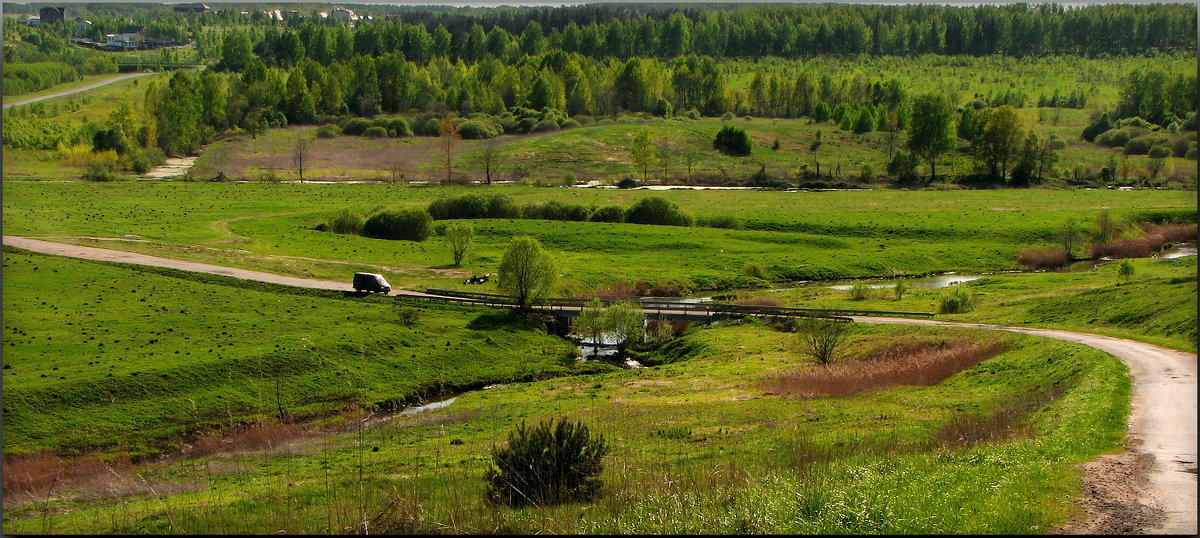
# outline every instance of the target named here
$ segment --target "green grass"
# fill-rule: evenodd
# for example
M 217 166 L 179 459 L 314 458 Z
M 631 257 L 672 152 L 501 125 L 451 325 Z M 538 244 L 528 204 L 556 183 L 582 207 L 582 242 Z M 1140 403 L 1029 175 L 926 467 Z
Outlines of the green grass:
M 1105 208 L 1125 217 L 1142 210 L 1195 211 L 1194 195 L 1180 191 L 1099 191 L 1077 190 L 798 192 L 736 191 L 664 191 L 542 188 L 495 185 L 489 188 L 436 186 L 162 183 L 119 183 L 99 185 L 72 183 L 4 182 L 4 225 L 6 234 L 62 238 L 139 236 L 143 241 L 92 241 L 99 246 L 301 276 L 340 279 L 359 269 L 382 272 L 396 288 L 457 286 L 470 273 L 494 273 L 510 236 L 527 233 L 541 239 L 560 263 L 560 293 L 585 293 L 614 279 L 682 284 L 694 290 L 748 285 L 741 268 L 748 262 L 761 263 L 774 281 L 950 271 L 1014 270 L 1016 254 L 1026 248 L 1053 244 L 1054 232 L 1068 216 L 1086 224 Z M 424 206 L 436 198 L 467 193 L 507 194 L 519 205 L 555 200 L 585 205 L 630 207 L 637 198 L 662 195 L 699 217 L 734 216 L 746 226 L 743 230 L 521 220 L 483 220 L 475 222 L 478 242 L 461 269 L 450 269 L 451 253 L 441 236 L 420 243 L 380 240 L 315 231 L 309 228 L 342 208 L 366 213 L 377 207 Z
M 1103 334 L 1194 352 L 1197 348 L 1196 320 L 1197 290 L 1195 256 L 1165 260 L 1133 259 L 1136 271 L 1133 279 L 1127 282 L 1117 280 L 1117 262 L 1103 262 L 1093 269 L 1071 272 L 1050 272 L 992 275 L 958 285 L 975 295 L 977 306 L 972 312 L 961 314 L 940 314 L 936 319 L 1062 329 Z M 902 299 L 896 301 L 892 288 L 871 289 L 866 300 L 851 300 L 848 291 L 834 290 L 819 284 L 800 288 L 771 292 L 747 290 L 738 293 L 744 297 L 764 295 L 778 299 L 785 305 L 819 308 L 938 312 L 939 298 L 944 290 L 910 286 Z M 892 280 L 882 280 L 876 284 L 891 284 Z
M 70 453 L 95 449 L 143 454 L 171 446 L 184 434 L 277 412 L 279 404 L 293 416 L 322 416 L 363 405 L 414 400 L 424 395 L 500 381 L 570 372 L 571 345 L 548 335 L 539 322 L 515 320 L 494 311 L 419 308 L 418 322 L 410 328 L 402 323 L 397 310 L 407 307 L 393 298 L 354 298 L 338 292 L 309 291 L 168 270 L 149 269 L 32 254 L 6 247 L 4 257 L 4 313 L 5 454 L 16 454 L 48 449 Z
M 295 450 L 210 457 L 141 467 L 138 472 L 157 493 L 135 487 L 119 504 L 60 490 L 47 519 L 41 519 L 42 504 L 5 506 L 5 524 L 15 532 L 217 533 L 296 532 L 349 532 L 365 518 L 373 532 L 742 533 L 1040 533 L 1066 521 L 1079 488 L 1075 464 L 1119 447 L 1128 410 L 1129 381 L 1120 360 L 1081 346 L 1018 335 L 1002 335 L 1015 349 L 930 387 L 905 386 L 871 391 L 847 398 L 784 400 L 763 393 L 759 382 L 774 373 L 805 365 L 791 336 L 752 323 L 699 330 L 686 337 L 705 350 L 663 367 L 519 384 L 461 395 L 450 407 L 425 416 L 400 418 L 362 433 L 329 438 Z M 564 415 L 584 421 L 612 445 L 604 473 L 606 492 L 596 503 L 521 510 L 491 508 L 481 500 L 488 450 L 516 423 Z M 1020 430 L 1034 434 L 962 449 L 942 448 L 933 439 L 945 424 L 983 414 L 1055 384 L 1068 389 L 1060 398 L 1019 420 Z M 859 339 L 983 337 L 988 333 L 954 329 L 863 326 L 856 332 Z

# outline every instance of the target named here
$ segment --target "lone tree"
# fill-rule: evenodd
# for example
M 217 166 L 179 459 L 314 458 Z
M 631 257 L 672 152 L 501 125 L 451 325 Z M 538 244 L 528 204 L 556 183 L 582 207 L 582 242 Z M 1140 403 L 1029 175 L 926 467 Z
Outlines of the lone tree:
M 851 322 L 832 319 L 809 318 L 797 324 L 800 340 L 804 353 L 812 357 L 823 366 L 827 366 L 836 360 L 839 349 L 851 332 Z
M 513 239 L 502 259 L 499 269 L 499 287 L 513 298 L 520 310 L 527 311 L 532 303 L 544 296 L 554 283 L 556 270 L 553 261 L 535 237 L 522 236 Z
M 522 422 L 514 432 L 510 432 L 507 445 L 492 450 L 492 466 L 486 473 L 488 500 L 513 507 L 549 505 L 578 500 L 592 500 L 600 491 L 603 482 L 597 477 L 603 469 L 602 459 L 608 451 L 603 436 L 592 435 L 586 425 L 570 421 L 564 417 L 528 427 Z
M 309 144 L 302 134 L 297 134 L 296 143 L 293 149 L 293 163 L 296 167 L 298 173 L 299 181 L 303 184 L 304 178 L 304 173 L 309 154 Z
M 809 149 L 812 152 L 815 168 L 816 177 L 820 177 L 820 166 L 819 161 L 817 158 L 818 152 L 823 143 L 823 135 L 822 131 L 818 130 L 815 136 L 814 141 L 810 144 Z
M 717 134 L 714 140 L 713 145 L 714 149 L 731 156 L 746 156 L 750 155 L 752 146 L 751 141 L 747 133 L 742 128 L 730 125 L 725 125 Z
M 605 312 L 605 308 L 602 302 L 598 299 L 594 299 L 584 305 L 581 309 L 580 313 L 572 322 L 572 329 L 575 333 L 592 340 L 593 344 L 593 356 L 597 353 L 601 338 L 604 331 L 603 318 Z
M 640 305 L 630 301 L 620 301 L 613 304 L 603 312 L 602 325 L 605 332 L 611 334 L 617 342 L 618 348 L 622 353 L 630 343 L 641 342 L 644 336 L 645 315 Z
M 456 125 L 451 117 L 448 115 L 441 118 L 438 123 L 438 136 L 437 145 L 440 157 L 444 165 L 446 172 L 446 182 L 451 182 L 452 176 L 454 153 L 460 136 Z
M 641 129 L 632 138 L 629 149 L 632 162 L 635 166 L 643 175 L 643 181 L 648 181 L 648 173 L 653 161 L 653 150 L 650 135 L 647 129 Z
M 936 181 L 936 160 L 942 155 L 955 147 L 955 128 L 953 119 L 954 113 L 944 96 L 937 94 L 925 94 L 914 99 L 912 117 L 907 144 L 908 148 L 915 156 L 928 162 L 930 166 L 930 182 Z
M 462 260 L 472 244 L 474 237 L 474 230 L 472 225 L 468 222 L 456 222 L 451 224 L 446 228 L 445 235 L 451 247 L 455 267 L 461 265 Z
M 499 141 L 494 137 L 487 139 L 482 146 L 480 154 L 480 161 L 484 170 L 486 184 L 492 185 L 492 176 L 496 169 L 497 160 L 499 156 Z

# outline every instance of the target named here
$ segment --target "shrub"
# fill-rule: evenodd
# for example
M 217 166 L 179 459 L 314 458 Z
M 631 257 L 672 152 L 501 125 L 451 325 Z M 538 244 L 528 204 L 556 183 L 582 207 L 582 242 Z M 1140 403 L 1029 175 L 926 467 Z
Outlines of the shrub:
M 744 275 L 754 278 L 764 280 L 768 279 L 766 271 L 761 263 L 753 262 L 748 262 L 743 265 L 742 271 Z
M 868 285 L 861 283 L 855 283 L 849 290 L 849 298 L 852 300 L 863 300 L 868 298 L 871 289 Z
M 386 127 L 390 133 L 394 132 L 395 134 L 390 136 L 401 137 L 413 136 L 413 132 L 407 120 L 403 118 L 397 118 L 387 121 Z
M 897 281 L 894 286 L 893 290 L 894 294 L 896 300 L 901 300 L 906 292 L 908 288 L 907 284 L 903 281 Z
M 1082 136 L 1086 141 L 1091 142 L 1095 141 L 1096 137 L 1101 134 L 1112 129 L 1112 124 L 1107 113 L 1102 113 L 1090 124 L 1083 130 Z
M 415 208 L 393 211 L 384 211 L 376 214 L 367 219 L 363 225 L 362 232 L 365 236 L 374 238 L 400 240 L 422 241 L 429 236 L 432 226 L 432 219 L 426 210 Z
M 372 126 L 363 131 L 362 136 L 372 138 L 382 138 L 388 136 L 388 132 L 386 128 L 378 126 Z
M 603 436 L 592 436 L 585 425 L 562 418 L 541 423 L 530 428 L 522 423 L 509 436 L 507 445 L 493 450 L 491 455 L 493 467 L 486 472 L 487 493 L 490 500 L 514 507 L 555 504 L 577 500 L 592 500 L 599 492 L 603 484 L 597 476 L 603 469 L 602 459 L 608 451 Z
M 339 212 L 329 219 L 326 229 L 335 233 L 344 234 L 352 234 L 357 235 L 363 233 L 365 219 L 360 215 L 347 209 Z
M 694 226 L 694 217 L 680 210 L 677 205 L 661 197 L 655 196 L 650 196 L 636 201 L 625 213 L 625 222 L 639 224 L 683 226 Z
M 436 199 L 428 205 L 428 213 L 434 218 L 439 220 L 452 219 L 502 218 L 520 218 L 522 214 L 521 210 L 508 196 L 500 194 L 489 196 L 474 194 L 469 194 L 456 197 Z
M 372 126 L 370 121 L 360 118 L 356 118 L 348 121 L 342 128 L 342 133 L 348 135 L 362 135 L 364 131 Z
M 1171 148 L 1166 146 L 1161 145 L 1150 148 L 1148 156 L 1152 158 L 1163 158 L 1170 157 L 1172 154 Z
M 503 132 L 503 128 L 499 125 L 489 120 L 477 119 L 473 119 L 465 122 L 459 126 L 459 133 L 463 139 L 486 139 L 495 137 Z
M 748 156 L 751 152 L 751 142 L 749 137 L 744 129 L 730 125 L 725 125 L 717 134 L 714 140 L 713 145 L 714 149 L 731 156 Z
M 326 124 L 318 128 L 315 135 L 319 138 L 331 138 L 343 133 L 344 130 L 333 124 Z
M 618 206 L 606 206 L 598 209 L 590 216 L 589 220 L 593 222 L 600 222 L 619 223 L 624 221 L 625 210 Z
M 725 229 L 742 229 L 743 227 L 741 223 L 734 217 L 726 215 L 721 216 L 709 217 L 708 218 L 698 219 L 698 225 L 707 227 Z
M 939 313 L 948 314 L 970 312 L 975 308 L 975 298 L 970 292 L 958 286 L 954 286 L 942 294 L 939 299 Z
M 1181 137 L 1175 139 L 1172 143 L 1172 154 L 1176 157 L 1185 157 L 1190 147 L 1190 142 L 1187 138 Z
M 640 184 L 637 180 L 632 178 L 626 177 L 617 182 L 616 186 L 621 189 L 627 189 L 634 188 L 640 185 Z
M 1129 260 L 1123 260 L 1119 266 L 1117 274 L 1120 281 L 1127 281 L 1131 280 L 1135 273 L 1135 269 L 1133 263 Z

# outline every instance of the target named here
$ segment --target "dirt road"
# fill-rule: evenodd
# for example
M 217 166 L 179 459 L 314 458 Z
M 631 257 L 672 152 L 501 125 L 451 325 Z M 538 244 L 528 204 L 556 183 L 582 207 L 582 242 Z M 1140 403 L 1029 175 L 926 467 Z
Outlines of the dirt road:
M 1197 355 L 1134 341 L 1093 334 L 1054 330 L 967 323 L 954 323 L 915 319 L 854 317 L 855 322 L 942 325 L 1020 332 L 1083 344 L 1115 355 L 1128 365 L 1133 382 L 1132 409 L 1127 429 L 1132 449 L 1153 455 L 1153 462 L 1148 471 L 1148 486 L 1139 502 L 1148 507 L 1161 509 L 1163 513 L 1162 527 L 1137 530 L 1138 534 L 1197 534 Z
M 43 96 L 3 103 L 3 108 L 7 108 L 18 105 L 22 105 L 53 98 L 65 96 L 90 90 L 127 79 L 149 75 L 154 73 L 129 73 L 131 74 L 122 75 L 70 90 L 55 93 Z
M 1197 534 L 1197 355 L 1139 342 L 1086 333 L 982 324 L 941 322 L 921 319 L 868 317 L 853 317 L 856 322 L 941 325 L 1021 332 L 1083 344 L 1115 355 L 1128 365 L 1133 381 L 1132 411 L 1128 427 L 1131 450 L 1147 456 L 1146 464 L 1136 470 L 1136 474 L 1146 479 L 1146 487 L 1133 490 L 1133 511 L 1146 507 L 1163 516 L 1150 519 L 1124 515 L 1129 532 L 1140 534 Z M 3 244 L 43 253 L 80 258 L 146 265 L 209 273 L 291 286 L 350 291 L 350 282 L 306 279 L 118 251 L 4 235 Z M 1121 486 L 1131 486 L 1127 481 L 1108 477 L 1091 477 Z M 1115 513 L 1125 513 L 1130 506 L 1103 508 Z M 403 293 L 424 296 L 416 291 Z

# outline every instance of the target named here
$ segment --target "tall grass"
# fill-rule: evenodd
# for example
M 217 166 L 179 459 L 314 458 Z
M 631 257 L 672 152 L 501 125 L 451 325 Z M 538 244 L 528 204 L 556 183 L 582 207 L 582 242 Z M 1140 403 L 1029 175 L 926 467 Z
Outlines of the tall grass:
M 1141 257 L 1148 257 L 1169 244 L 1187 241 L 1195 241 L 1197 237 L 1197 224 L 1143 224 L 1142 228 L 1144 235 L 1132 237 L 1117 239 L 1110 242 L 1093 246 L 1090 252 L 1092 257 L 1126 258 Z
M 847 396 L 866 390 L 902 385 L 932 385 L 956 373 L 1002 353 L 1008 349 L 1008 345 L 1000 341 L 993 340 L 982 342 L 959 341 L 943 343 L 926 343 L 887 350 L 865 359 L 835 364 L 827 367 L 793 371 L 765 381 L 764 387 L 768 392 L 791 398 L 813 398 L 829 396 Z

